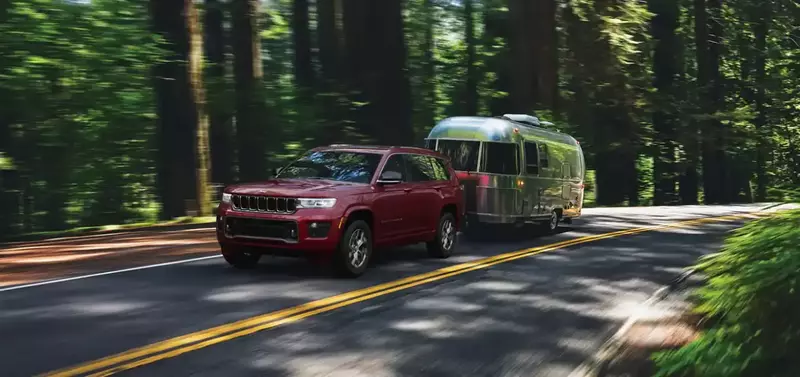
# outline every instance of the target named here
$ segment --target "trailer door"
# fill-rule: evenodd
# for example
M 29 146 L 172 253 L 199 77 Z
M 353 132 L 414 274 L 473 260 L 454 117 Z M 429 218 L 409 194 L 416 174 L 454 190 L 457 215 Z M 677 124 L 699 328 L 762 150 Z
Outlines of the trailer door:
M 572 190 L 571 183 L 571 173 L 570 164 L 565 162 L 566 163 L 562 163 L 561 173 L 562 185 L 562 200 L 569 201 Z

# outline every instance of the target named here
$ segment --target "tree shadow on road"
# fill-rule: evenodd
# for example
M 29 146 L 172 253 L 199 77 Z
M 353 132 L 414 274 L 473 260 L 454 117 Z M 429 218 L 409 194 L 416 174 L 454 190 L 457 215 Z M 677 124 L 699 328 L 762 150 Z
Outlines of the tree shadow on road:
M 582 244 L 509 262 L 380 297 L 291 324 L 141 368 L 141 375 L 184 375 L 193 370 L 202 375 L 302 376 L 332 374 L 350 376 L 435 376 L 566 375 L 596 349 L 610 332 L 650 293 L 671 280 L 701 255 L 716 250 L 723 234 L 740 223 L 728 222 L 689 228 L 666 229 Z M 255 270 L 237 270 L 215 260 L 115 276 L 113 291 L 104 278 L 68 285 L 53 285 L 41 291 L 46 300 L 20 294 L 3 296 L 0 335 L 20 340 L 0 361 L 15 359 L 33 375 L 44 366 L 24 354 L 34 355 L 52 339 L 60 339 L 62 346 L 83 350 L 79 360 L 54 359 L 60 363 L 94 358 L 167 338 L 385 282 L 492 255 L 548 244 L 580 235 L 608 233 L 633 222 L 623 216 L 599 216 L 590 223 L 572 226 L 566 233 L 520 241 L 488 243 L 462 243 L 461 253 L 448 259 L 430 259 L 421 246 L 392 250 L 359 279 L 332 279 L 323 266 L 312 266 L 303 260 L 268 258 Z M 127 303 L 141 303 L 119 312 L 65 310 L 78 297 L 86 307 L 112 307 Z M 48 336 L 32 337 L 18 332 L 32 328 Z

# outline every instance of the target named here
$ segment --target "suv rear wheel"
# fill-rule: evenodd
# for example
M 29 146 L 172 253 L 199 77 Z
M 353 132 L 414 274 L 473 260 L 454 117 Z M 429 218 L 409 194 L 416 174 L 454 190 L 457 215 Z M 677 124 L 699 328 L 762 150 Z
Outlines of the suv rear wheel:
M 441 258 L 446 258 L 450 256 L 456 248 L 457 240 L 456 219 L 450 212 L 445 212 L 440 215 L 435 239 L 432 241 L 427 243 L 427 249 L 429 254 L 434 257 Z
M 231 265 L 237 268 L 246 269 L 255 267 L 258 263 L 261 257 L 260 254 L 251 252 L 246 248 L 234 246 L 222 246 L 222 254 L 225 260 Z
M 362 220 L 354 220 L 347 228 L 342 236 L 334 261 L 337 271 L 342 275 L 349 277 L 356 277 L 362 275 L 366 269 L 372 256 L 372 250 L 373 246 L 371 230 L 368 224 Z

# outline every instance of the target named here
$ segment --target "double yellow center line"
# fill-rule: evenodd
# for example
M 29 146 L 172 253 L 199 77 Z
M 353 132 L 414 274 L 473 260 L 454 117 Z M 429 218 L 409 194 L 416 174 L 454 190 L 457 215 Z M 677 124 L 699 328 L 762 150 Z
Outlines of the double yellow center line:
M 595 235 L 586 236 L 542 246 L 515 251 L 443 268 L 431 272 L 413 276 L 325 298 L 282 310 L 261 315 L 173 338 L 86 363 L 45 374 L 45 376 L 62 377 L 83 375 L 96 376 L 106 376 L 169 358 L 282 325 L 299 321 L 305 318 L 399 291 L 522 258 L 566 247 L 605 239 L 663 229 L 691 226 L 711 222 L 736 220 L 759 215 L 756 213 L 696 219 L 657 226 L 642 227 Z

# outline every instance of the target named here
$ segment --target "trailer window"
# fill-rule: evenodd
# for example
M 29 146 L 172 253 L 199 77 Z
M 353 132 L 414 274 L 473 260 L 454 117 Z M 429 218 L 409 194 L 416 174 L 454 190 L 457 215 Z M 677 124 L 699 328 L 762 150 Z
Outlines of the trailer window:
M 519 164 L 520 156 L 519 145 L 514 143 L 506 143 L 484 142 L 484 148 L 482 156 L 482 167 L 481 171 L 494 174 L 502 174 L 515 175 L 519 173 Z
M 532 142 L 524 142 L 525 152 L 526 174 L 538 175 L 539 171 L 539 161 L 538 155 L 537 144 Z
M 476 141 L 446 140 L 438 140 L 438 144 L 437 151 L 449 157 L 454 170 L 463 171 L 476 171 L 478 164 L 478 152 L 480 147 L 480 143 Z
M 549 162 L 548 149 L 546 144 L 542 143 L 540 144 L 539 145 L 539 164 L 541 168 L 548 168 L 549 166 Z

